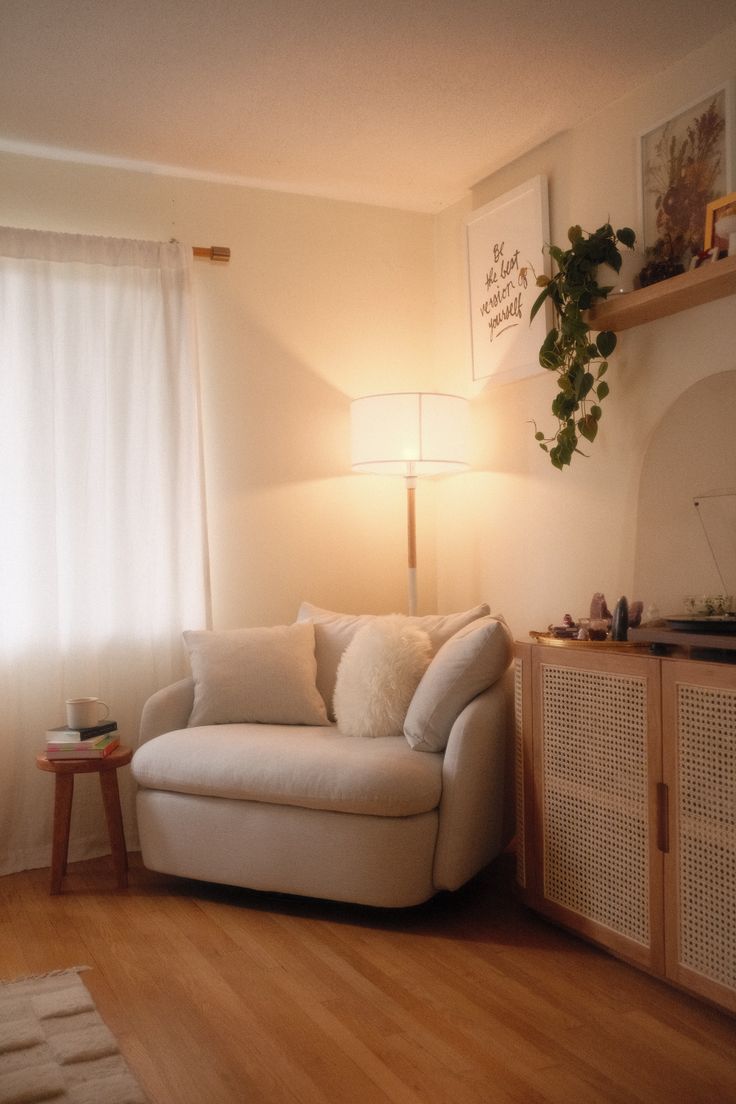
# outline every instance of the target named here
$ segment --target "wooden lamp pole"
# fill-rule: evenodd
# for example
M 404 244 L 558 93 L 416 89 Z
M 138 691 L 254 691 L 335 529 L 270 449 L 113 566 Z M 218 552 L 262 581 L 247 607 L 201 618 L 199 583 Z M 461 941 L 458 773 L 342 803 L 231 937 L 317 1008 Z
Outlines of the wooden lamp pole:
M 407 526 L 408 568 L 408 584 L 409 614 L 413 616 L 417 611 L 417 556 L 416 533 L 416 493 L 417 479 L 416 475 L 410 474 L 405 477 L 407 497 Z
M 400 392 L 364 396 L 351 402 L 352 467 L 355 471 L 404 477 L 406 487 L 408 564 L 408 603 L 410 616 L 417 613 L 417 566 L 416 499 L 417 477 L 421 475 L 432 476 L 460 471 L 468 467 L 466 455 L 468 435 L 468 401 L 462 397 L 432 392 Z

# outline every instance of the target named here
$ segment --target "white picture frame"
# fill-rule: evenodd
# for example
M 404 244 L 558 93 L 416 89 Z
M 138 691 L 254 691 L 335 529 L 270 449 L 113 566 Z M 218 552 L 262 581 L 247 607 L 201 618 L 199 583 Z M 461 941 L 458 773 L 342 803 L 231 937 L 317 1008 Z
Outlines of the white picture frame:
M 474 211 L 465 220 L 473 379 L 505 383 L 544 372 L 539 362 L 539 350 L 550 327 L 550 305 L 546 302 L 530 325 L 530 311 L 539 293 L 535 279 L 542 274 L 550 275 L 550 262 L 543 246 L 550 241 L 547 176 L 539 175 Z
M 698 219 L 702 218 L 702 229 L 695 233 L 691 245 L 694 255 L 703 248 L 706 207 L 709 201 L 732 191 L 736 185 L 736 146 L 733 133 L 736 81 L 729 79 L 638 134 L 637 167 L 640 231 L 638 244 L 642 251 L 656 250 L 658 240 L 663 240 L 656 224 L 656 212 L 665 198 L 666 151 L 674 141 L 676 150 L 686 140 L 688 127 L 694 127 L 708 105 L 718 99 L 725 124 L 721 144 L 722 166 L 720 176 L 713 182 L 712 193 L 698 203 Z M 659 260 L 661 251 L 648 254 Z M 658 152 L 657 147 L 661 141 L 662 149 Z

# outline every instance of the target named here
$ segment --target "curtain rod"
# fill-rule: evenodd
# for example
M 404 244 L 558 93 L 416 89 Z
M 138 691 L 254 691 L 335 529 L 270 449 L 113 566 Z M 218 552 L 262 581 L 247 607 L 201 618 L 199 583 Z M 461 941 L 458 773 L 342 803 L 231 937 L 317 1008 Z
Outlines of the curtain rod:
M 206 247 L 201 247 L 193 246 L 193 256 L 206 258 L 212 261 L 219 261 L 227 263 L 230 259 L 231 251 L 229 247 L 216 246 Z

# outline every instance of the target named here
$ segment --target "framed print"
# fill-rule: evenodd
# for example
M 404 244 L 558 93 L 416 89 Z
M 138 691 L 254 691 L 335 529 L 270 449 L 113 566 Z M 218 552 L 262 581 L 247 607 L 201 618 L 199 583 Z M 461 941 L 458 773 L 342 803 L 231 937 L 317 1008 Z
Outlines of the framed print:
M 733 82 L 729 81 L 698 101 L 641 135 L 639 148 L 642 245 L 651 259 L 681 261 L 687 266 L 691 258 L 704 249 L 706 207 L 715 198 L 728 192 L 733 187 Z
M 549 259 L 543 248 L 549 237 L 547 177 L 538 176 L 471 213 L 466 220 L 466 235 L 471 331 L 473 380 L 488 379 L 494 382 L 506 382 L 543 371 L 539 363 L 539 350 L 549 328 L 549 309 L 540 310 L 530 326 L 529 313 L 538 295 L 535 278 L 543 273 L 549 275 Z
M 736 191 L 715 200 L 708 204 L 706 209 L 704 250 L 718 250 L 717 255 L 724 252 L 733 254 L 736 250 L 729 250 L 731 235 L 736 235 Z

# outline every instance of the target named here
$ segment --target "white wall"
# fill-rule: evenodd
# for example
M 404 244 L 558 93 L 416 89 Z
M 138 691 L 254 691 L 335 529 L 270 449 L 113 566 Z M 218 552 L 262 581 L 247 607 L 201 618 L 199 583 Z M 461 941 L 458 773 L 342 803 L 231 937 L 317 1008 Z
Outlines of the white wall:
M 432 216 L 318 199 L 18 156 L 0 155 L 0 220 L 7 225 L 160 240 L 172 237 L 196 245 L 230 245 L 233 260 L 227 265 L 195 261 L 203 393 L 204 435 L 211 544 L 214 624 L 218 627 L 291 621 L 302 598 L 337 608 L 384 611 L 405 608 L 405 508 L 400 481 L 349 472 L 349 401 L 370 391 L 422 388 L 432 383 Z M 420 491 L 421 605 L 432 610 L 435 602 L 433 491 Z
M 576 456 L 570 470 L 557 472 L 533 440 L 532 418 L 550 429 L 553 380 L 545 374 L 500 387 L 472 383 L 464 268 L 463 221 L 468 212 L 542 172 L 549 177 L 551 240 L 565 246 L 567 227 L 575 222 L 590 230 L 607 220 L 638 229 L 637 136 L 703 96 L 726 79 L 736 77 L 736 26 L 665 73 L 642 74 L 642 84 L 621 100 L 600 109 L 585 124 L 556 137 L 476 186 L 468 200 L 444 211 L 435 221 L 437 365 L 446 389 L 475 396 L 475 471 L 441 483 L 438 501 L 438 599 L 441 607 L 463 606 L 483 597 L 505 613 L 519 639 L 560 619 L 565 612 L 586 615 L 593 592 L 602 589 L 611 604 L 622 594 L 661 606 L 670 599 L 678 549 L 663 541 L 650 594 L 633 594 L 638 485 L 643 458 L 659 419 L 679 396 L 701 378 L 736 367 L 736 304 L 733 297 L 622 333 L 607 377 L 611 387 L 598 437 L 587 460 Z M 736 472 L 723 472 L 723 485 L 736 483 Z
M 403 490 L 398 480 L 349 474 L 349 400 L 370 391 L 437 387 L 474 397 L 474 471 L 419 486 L 420 609 L 460 609 L 484 598 L 506 613 L 518 637 L 566 613 L 585 614 L 593 590 L 658 602 L 658 594 L 632 594 L 638 485 L 643 456 L 661 415 L 688 387 L 712 373 L 736 367 L 736 312 L 732 298 L 624 333 L 613 359 L 601 431 L 588 460 L 576 458 L 570 471 L 556 472 L 532 439 L 531 419 L 550 424 L 551 381 L 545 374 L 495 389 L 471 383 L 463 228 L 465 214 L 540 172 L 549 177 L 552 240 L 563 243 L 569 223 L 595 227 L 606 218 L 638 228 L 636 136 L 736 74 L 736 27 L 664 74 L 653 71 L 628 95 L 479 184 L 466 199 L 436 216 L 0 154 L 0 222 L 38 228 L 231 246 L 231 264 L 196 263 L 215 626 L 288 622 L 302 597 L 340 609 L 405 609 L 405 523 Z M 663 548 L 661 570 L 665 579 L 672 551 Z
M 736 370 L 708 376 L 683 393 L 658 425 L 646 454 L 642 473 L 637 528 L 634 584 L 645 593 L 658 593 L 661 612 L 683 611 L 683 596 L 736 594 L 736 433 L 733 428 L 736 411 Z M 661 565 L 666 554 L 668 570 L 663 576 Z

